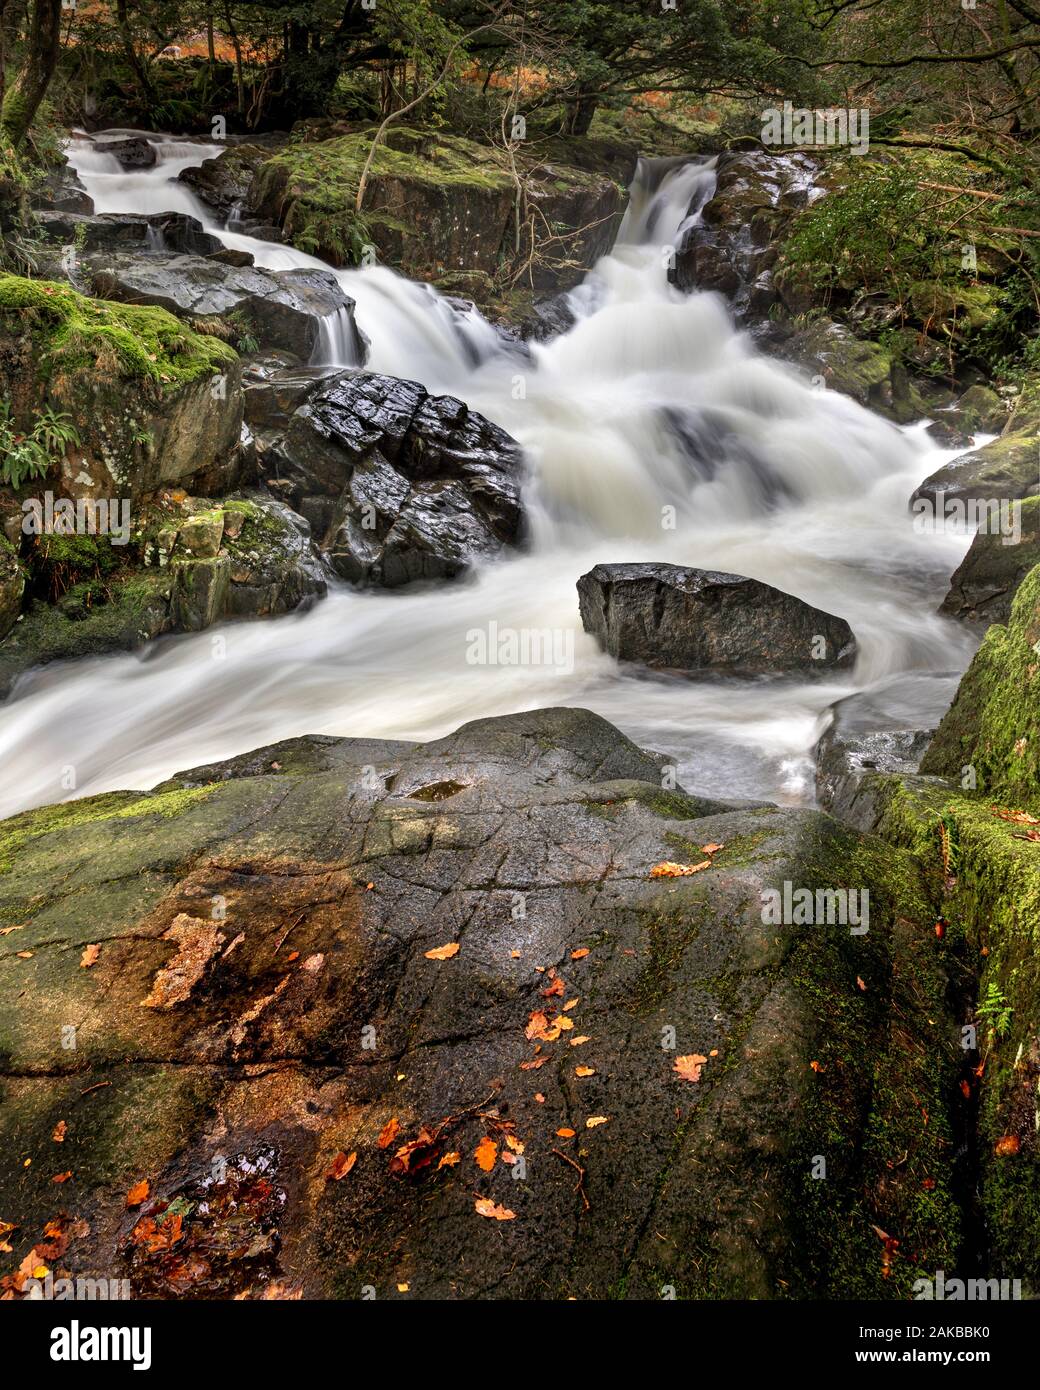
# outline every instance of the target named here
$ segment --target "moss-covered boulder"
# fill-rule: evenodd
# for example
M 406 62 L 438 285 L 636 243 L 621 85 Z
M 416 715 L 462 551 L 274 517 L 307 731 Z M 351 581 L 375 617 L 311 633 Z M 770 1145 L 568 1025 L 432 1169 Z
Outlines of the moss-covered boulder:
M 216 503 L 171 493 L 136 514 L 129 544 L 116 547 L 108 537 L 44 535 L 26 549 L 27 606 L 22 619 L 0 643 L 0 697 L 8 692 L 19 675 L 43 664 L 137 649 L 165 633 L 202 630 L 224 619 L 269 616 L 290 612 L 305 601 L 324 596 L 328 588 L 323 564 L 312 543 L 308 523 L 278 500 L 262 493 L 249 493 Z
M 953 704 L 942 721 L 921 763 L 923 773 L 962 779 L 970 769 L 970 782 L 988 795 L 1030 805 L 1040 805 L 1040 567 L 1034 568 L 1018 588 L 1008 624 L 991 626 L 962 681 Z
M 68 414 L 80 441 L 54 457 L 53 472 L 33 486 L 72 497 L 129 498 L 136 502 L 166 484 L 190 484 L 198 490 L 233 486 L 242 415 L 239 359 L 233 349 L 218 339 L 194 333 L 161 307 L 116 304 L 87 298 L 65 284 L 0 275 L 0 390 L 12 401 L 14 418 L 29 426 L 44 402 Z
M 1031 423 L 1022 428 L 1014 428 L 988 444 L 959 456 L 932 473 L 915 491 L 911 498 L 911 506 L 924 499 L 941 511 L 947 500 L 967 502 L 1035 497 L 1040 491 L 1040 456 L 1036 423 Z
M 56 1219 L 67 1236 L 43 1263 L 57 1273 L 118 1272 L 139 1296 L 261 1296 L 272 1283 L 307 1297 L 392 1297 L 403 1283 L 420 1298 L 907 1297 L 918 1274 L 962 1267 L 950 1109 L 957 1067 L 943 952 L 906 854 L 869 843 L 821 814 L 711 802 L 662 788 L 658 763 L 592 713 L 552 709 L 476 723 L 425 746 L 299 739 L 175 779 L 153 794 L 115 794 L 27 813 L 0 826 L 0 987 L 0 1177 L 11 1249 L 0 1265 L 10 1291 L 25 1294 L 24 1259 Z M 792 886 L 827 893 L 870 892 L 867 931 L 835 918 L 766 913 Z
M 611 244 L 625 203 L 624 187 L 602 173 L 516 154 L 522 194 L 505 152 L 464 138 L 400 126 L 389 129 L 375 152 L 360 215 L 355 210 L 357 187 L 375 132 L 373 127 L 318 141 L 293 143 L 261 164 L 248 194 L 254 216 L 280 225 L 288 241 L 339 266 L 359 263 L 366 245 L 374 246 L 381 258 L 410 276 L 434 280 L 458 271 L 493 276 L 519 269 L 531 253 L 530 228 L 535 228 L 529 275 L 536 286 L 551 287 L 574 283 Z M 520 247 L 516 242 L 518 197 L 520 201 Z

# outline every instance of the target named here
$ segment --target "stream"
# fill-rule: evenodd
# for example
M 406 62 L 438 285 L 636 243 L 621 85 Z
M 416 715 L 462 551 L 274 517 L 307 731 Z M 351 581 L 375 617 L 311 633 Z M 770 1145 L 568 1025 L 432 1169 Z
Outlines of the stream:
M 472 579 L 443 586 L 360 592 L 338 583 L 310 611 L 159 640 L 141 653 L 46 667 L 22 678 L 0 712 L 0 816 L 69 796 L 62 769 L 75 768 L 75 796 L 151 786 L 174 772 L 305 733 L 428 740 L 475 718 L 552 705 L 586 706 L 610 720 L 641 745 L 670 754 L 687 789 L 711 795 L 813 805 L 813 748 L 834 701 L 855 692 L 899 691 L 900 708 L 924 727 L 935 724 L 972 652 L 976 639 L 935 611 L 971 538 L 966 532 L 919 533 L 906 508 L 915 485 L 960 450 L 939 450 L 920 424 L 902 429 L 755 350 L 717 294 L 681 294 L 668 284 L 663 253 L 715 187 L 712 161 L 693 161 L 669 171 L 654 188 L 643 165 L 614 248 L 570 295 L 577 323 L 525 359 L 475 311 L 462 315 L 434 291 L 381 267 L 333 272 L 356 304 L 356 321 L 371 343 L 367 367 L 459 397 L 514 435 L 526 451 L 530 537 L 526 551 L 483 567 Z M 752 575 L 848 620 L 860 644 L 855 669 L 825 680 L 675 679 L 619 667 L 580 629 L 575 582 L 597 562 L 664 561 Z M 159 159 L 152 169 L 128 173 L 84 138 L 74 138 L 67 153 L 100 214 L 183 211 L 269 269 L 327 266 L 311 255 L 225 229 L 176 176 L 224 147 L 151 135 Z M 554 628 L 573 642 L 573 660 L 551 665 L 469 665 L 469 633 Z M 321 355 L 352 366 L 347 336 L 334 320 L 323 327 Z

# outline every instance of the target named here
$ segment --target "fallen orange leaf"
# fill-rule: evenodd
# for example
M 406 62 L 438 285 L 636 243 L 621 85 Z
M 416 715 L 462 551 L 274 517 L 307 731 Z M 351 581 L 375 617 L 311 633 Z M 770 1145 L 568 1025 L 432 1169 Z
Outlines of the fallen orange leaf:
M 482 1216 L 500 1221 L 515 1219 L 516 1214 L 511 1210 L 496 1204 L 490 1199 L 478 1199 L 475 1203 L 475 1210 Z
M 1018 1154 L 1020 1150 L 1020 1138 L 1016 1135 L 1006 1135 L 997 1140 L 995 1146 L 995 1154 L 998 1156 L 1013 1156 Z
M 587 1077 L 595 1074 L 595 1068 L 588 1066 L 577 1066 L 575 1069 L 575 1075 L 579 1077 Z
M 663 861 L 653 866 L 650 872 L 650 878 L 670 878 L 693 875 L 712 866 L 712 861 L 708 859 L 694 865 L 681 864 L 671 861 Z
M 80 964 L 81 968 L 88 968 L 94 965 L 98 960 L 100 953 L 100 944 L 89 944 L 85 948 L 82 954 Z
M 437 1166 L 438 1170 L 443 1167 L 448 1167 L 457 1165 L 461 1158 L 461 1154 L 455 1151 L 443 1154 Z
M 575 1046 L 582 1045 L 592 1040 L 591 1037 L 587 1035 L 581 1035 L 568 1040 L 571 1046 Z
M 143 1179 L 133 1186 L 127 1194 L 126 1205 L 129 1209 L 140 1205 L 149 1197 L 150 1185 L 148 1179 Z
M 424 953 L 426 958 L 441 961 L 449 959 L 455 956 L 460 951 L 460 944 L 456 942 L 447 944 L 441 947 L 435 948 Z
M 474 1157 L 478 1165 L 483 1171 L 488 1172 L 494 1167 L 498 1152 L 498 1146 L 490 1136 L 484 1136 L 474 1153 Z
M 591 1129 L 608 1122 L 609 1117 L 605 1116 L 593 1116 L 586 1119 L 586 1128 Z
M 701 1069 L 708 1059 L 700 1054 L 691 1054 L 677 1057 L 672 1068 L 682 1079 L 692 1082 L 699 1082 L 701 1078 Z
M 393 1117 L 386 1124 L 381 1131 L 377 1141 L 378 1145 L 381 1149 L 385 1149 L 393 1142 L 400 1130 L 400 1124 L 397 1118 Z
M 57 1124 L 52 1134 L 53 1141 L 59 1143 L 64 1142 L 67 1131 L 67 1125 L 64 1120 L 60 1120 Z
M 354 1150 L 349 1156 L 340 1150 L 335 1156 L 325 1175 L 326 1181 L 339 1181 L 351 1171 L 357 1161 L 357 1154 Z
M 570 1128 L 565 1127 L 557 1129 L 556 1133 L 558 1137 L 567 1138 L 574 1137 L 575 1131 Z
M 580 948 L 570 952 L 570 958 L 574 960 L 578 960 L 588 956 L 590 952 L 589 948 Z

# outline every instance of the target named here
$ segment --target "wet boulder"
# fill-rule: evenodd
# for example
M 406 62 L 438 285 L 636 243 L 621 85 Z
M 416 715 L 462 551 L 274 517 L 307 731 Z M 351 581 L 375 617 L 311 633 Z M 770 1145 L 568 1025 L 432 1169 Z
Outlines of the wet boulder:
M 268 456 L 298 509 L 324 527 L 323 547 L 337 572 L 352 582 L 397 586 L 417 580 L 450 578 L 468 569 L 476 557 L 493 555 L 520 540 L 522 454 L 513 438 L 455 398 L 430 396 L 420 384 L 371 373 L 345 373 L 319 386 L 294 413 L 283 440 Z
M 108 134 L 100 132 L 91 139 L 95 149 L 99 152 L 114 156 L 125 170 L 135 170 L 153 168 L 157 162 L 157 153 L 154 145 L 144 137 L 133 133 L 119 132 Z
M 823 814 L 770 807 L 745 809 L 661 788 L 657 763 L 594 713 L 559 708 L 478 721 L 426 745 L 323 738 L 293 740 L 174 777 L 151 793 L 112 793 L 0 822 L 1 921 L 19 926 L 0 940 L 0 1179 L 11 1229 L 0 1273 L 8 1297 L 27 1297 L 32 1248 L 48 1234 L 54 1275 L 102 1272 L 129 1279 L 133 1297 L 397 1297 L 493 1299 L 908 1297 L 919 1269 L 954 1268 L 959 1216 L 949 1193 L 950 1106 L 957 1049 L 928 912 L 902 850 L 877 851 Z M 868 931 L 838 918 L 767 920 L 764 911 L 794 885 L 810 896 L 867 892 Z M 899 1232 L 913 1256 L 882 1262 L 876 1228 Z M 654 871 L 676 859 L 702 864 L 696 875 Z M 73 1169 L 57 1206 L 52 1176 Z M 76 1020 L 76 1049 L 61 1045 L 68 1019 Z M 146 1180 L 147 1197 L 129 1207 L 126 1194 Z M 60 1155 L 51 1136 L 64 1120 Z
M 251 183 L 259 167 L 270 156 L 271 151 L 251 143 L 235 144 L 223 151 L 216 157 L 203 160 L 199 165 L 182 170 L 178 176 L 178 181 L 187 185 L 198 198 L 224 219 L 246 207 Z
M 109 213 L 90 215 L 72 211 L 40 211 L 35 214 L 35 223 L 46 242 L 75 247 L 78 255 L 89 257 L 95 253 L 144 252 L 170 251 L 204 256 L 222 250 L 220 239 L 205 231 L 198 219 L 182 213 L 168 212 L 147 214 Z
M 1004 512 L 985 513 L 998 523 L 994 527 L 986 526 L 977 532 L 963 561 L 951 577 L 949 590 L 940 608 L 940 612 L 969 623 L 987 626 L 992 623 L 1006 623 L 1010 616 L 1013 601 L 1019 587 L 1028 574 L 1040 561 L 1040 497 L 1010 502 Z
M 184 254 L 162 253 L 146 256 L 112 255 L 97 264 L 93 276 L 94 291 L 114 300 L 158 305 L 181 316 L 197 320 L 217 319 L 256 337 L 261 347 L 286 349 L 306 361 L 316 352 L 321 336 L 321 320 L 340 314 L 346 319 L 345 330 L 360 363 L 364 358 L 364 346 L 353 320 L 353 301 L 345 295 L 331 272 L 307 269 L 274 272 L 251 266 L 235 266 L 213 259 Z
M 812 676 L 850 667 L 855 660 L 856 642 L 847 622 L 764 583 L 742 576 L 659 563 L 600 564 L 577 581 L 582 624 L 610 656 L 655 668 L 690 672 L 711 671 L 743 675 L 795 673 Z

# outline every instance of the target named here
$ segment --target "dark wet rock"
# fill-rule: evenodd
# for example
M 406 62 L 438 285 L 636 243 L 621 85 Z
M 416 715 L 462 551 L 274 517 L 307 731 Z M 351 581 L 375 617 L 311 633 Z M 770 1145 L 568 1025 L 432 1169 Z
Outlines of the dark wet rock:
M 205 231 L 197 219 L 182 213 L 124 214 L 109 213 L 89 215 L 68 211 L 42 211 L 35 214 L 35 224 L 47 241 L 74 246 L 79 254 L 86 256 L 99 252 L 137 252 L 162 250 L 203 256 L 220 252 L 223 246 L 217 237 Z
M 221 217 L 225 219 L 238 210 L 246 206 L 251 183 L 259 167 L 272 152 L 252 143 L 233 145 L 216 157 L 203 160 L 200 165 L 182 170 L 178 177 L 179 181 L 189 186 L 195 195 Z
M 542 710 L 474 723 L 427 745 L 302 738 L 178 777 L 155 794 L 119 793 L 29 814 L 1 824 L 2 919 L 22 926 L 0 942 L 0 1028 L 4 1041 L 0 1150 L 13 1275 L 55 1214 L 53 1162 L 24 1166 L 24 1153 L 48 1153 L 60 1118 L 76 1178 L 61 1194 L 70 1229 L 58 1265 L 72 1274 L 115 1269 L 138 1295 L 282 1296 L 392 1297 L 400 1282 L 424 1298 L 907 1297 L 917 1270 L 950 1267 L 959 1232 L 949 1189 L 949 1108 L 957 1051 L 929 917 L 903 850 L 878 851 L 820 813 L 731 807 L 661 790 L 655 763 L 599 717 L 581 710 Z M 762 899 L 786 884 L 821 890 L 852 884 L 869 892 L 869 931 L 855 935 L 847 924 L 766 925 Z M 650 877 L 653 864 L 697 855 L 701 844 L 721 844 L 710 870 L 680 879 Z M 882 1267 L 874 1227 L 912 1233 L 915 1258 Z M 142 1236 L 176 1218 L 188 1261 Z M 677 1056 L 702 1058 L 699 1082 L 676 1074 Z M 488 1136 L 498 1161 L 485 1173 L 471 1155 Z M 327 1180 L 337 1154 L 357 1156 L 344 1181 Z M 146 1177 L 148 1200 L 128 1212 L 126 1191 Z M 77 1019 L 77 1049 L 62 1048 L 62 1023 Z M 827 1183 L 812 1183 L 811 1164 L 826 1154 Z M 511 1214 L 500 1222 L 479 1214 L 485 1200 Z M 100 948 L 91 969 L 79 966 L 86 943 Z M 458 942 L 453 960 L 427 954 Z
M 1031 497 L 1040 493 L 1040 469 L 1037 456 L 1036 425 L 1031 424 L 1007 433 L 988 444 L 959 456 L 938 469 L 916 489 L 911 498 L 911 508 L 923 499 L 940 516 L 949 501 L 964 503 Z
M 522 456 L 518 445 L 506 433 L 452 397 L 431 397 L 419 383 L 368 373 L 345 373 L 307 393 L 306 402 L 296 410 L 282 441 L 270 449 L 266 457 L 304 515 L 327 522 L 321 546 L 340 575 L 351 581 L 396 586 L 417 580 L 449 578 L 467 570 L 475 557 L 493 555 L 520 539 Z
M 685 232 L 668 277 L 681 291 L 715 290 L 731 300 L 738 318 L 750 320 L 765 316 L 779 296 L 769 272 L 776 259 L 776 244 L 786 232 L 793 214 L 826 191 L 820 185 L 821 163 L 806 153 L 769 154 L 761 150 L 726 153 L 718 157 L 716 186 L 702 209 L 702 221 Z
M 890 394 L 892 361 L 889 353 L 877 343 L 856 337 L 846 327 L 828 319 L 822 318 L 795 332 L 784 341 L 780 349 L 783 356 L 810 374 L 822 386 L 847 394 L 863 406 L 885 405 L 886 393 Z
M 1002 518 L 999 511 L 987 514 L 992 524 L 990 529 L 977 532 L 963 561 L 951 577 L 949 590 L 940 608 L 940 612 L 973 624 L 1006 623 L 1010 615 L 1013 601 L 1019 587 L 1033 567 L 1040 563 L 1040 499 L 1034 497 L 1009 505 L 1018 507 L 1018 513 L 1007 511 Z
M 123 168 L 129 170 L 153 168 L 157 161 L 157 155 L 154 145 L 142 136 L 121 133 L 108 136 L 103 132 L 95 135 L 92 141 L 95 148 L 100 152 L 115 156 Z
M 30 206 L 37 210 L 92 215 L 94 211 L 94 204 L 75 170 L 65 161 L 49 170 L 46 175 L 35 184 L 30 195 Z
M 876 795 L 878 774 L 915 775 L 935 729 L 956 692 L 959 677 L 912 674 L 897 678 L 880 690 L 862 691 L 836 703 L 831 710 L 831 723 L 817 744 L 816 792 L 820 805 L 834 816 L 864 832 L 874 829 L 879 809 Z
M 743 675 L 794 672 L 813 674 L 851 666 L 855 658 L 855 639 L 847 623 L 767 584 L 741 576 L 657 563 L 601 564 L 577 581 L 582 624 L 613 657 L 655 668 L 688 671 L 720 671 Z
M 344 294 L 331 272 L 306 269 L 273 272 L 254 267 L 233 267 L 210 258 L 164 253 L 146 257 L 123 255 L 106 257 L 93 274 L 95 292 L 125 302 L 156 304 L 182 316 L 198 319 L 223 319 L 239 324 L 243 333 L 253 332 L 262 347 L 284 348 L 307 361 L 319 343 L 319 319 L 341 311 L 347 313 L 353 326 L 353 301 Z M 355 327 L 355 346 L 361 361 L 365 348 Z

